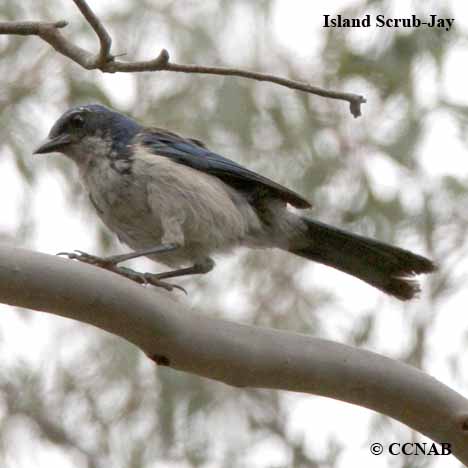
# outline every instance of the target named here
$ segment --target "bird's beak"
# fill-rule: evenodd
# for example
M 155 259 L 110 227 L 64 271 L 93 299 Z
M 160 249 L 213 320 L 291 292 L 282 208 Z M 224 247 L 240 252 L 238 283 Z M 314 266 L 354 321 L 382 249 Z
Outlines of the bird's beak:
M 72 142 L 70 135 L 62 134 L 52 138 L 48 138 L 37 147 L 33 152 L 33 154 L 41 154 L 50 153 L 56 151 L 60 152 L 64 147 Z

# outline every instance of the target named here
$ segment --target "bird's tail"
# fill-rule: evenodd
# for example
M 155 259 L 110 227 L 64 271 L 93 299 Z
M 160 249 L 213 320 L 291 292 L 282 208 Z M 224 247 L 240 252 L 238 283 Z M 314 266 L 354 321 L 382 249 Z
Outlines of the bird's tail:
M 305 217 L 300 217 L 307 227 L 307 242 L 299 248 L 295 248 L 293 243 L 289 250 L 292 253 L 329 266 L 351 275 L 401 300 L 408 300 L 414 297 L 420 290 L 418 282 L 414 279 L 414 275 L 433 272 L 437 268 L 430 260 L 406 250 L 336 228 Z

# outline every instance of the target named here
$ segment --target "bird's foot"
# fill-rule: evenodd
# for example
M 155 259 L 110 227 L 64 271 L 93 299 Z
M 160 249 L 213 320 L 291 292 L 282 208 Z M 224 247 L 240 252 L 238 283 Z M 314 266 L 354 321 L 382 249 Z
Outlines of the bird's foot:
M 56 255 L 62 255 L 74 260 L 77 260 L 104 268 L 112 270 L 112 268 L 118 264 L 132 259 L 150 255 L 155 255 L 176 250 L 178 245 L 170 243 L 168 244 L 161 244 L 147 249 L 129 253 L 104 257 L 104 258 L 91 255 L 79 250 L 74 250 L 74 252 L 62 252 Z
M 123 260 L 121 255 L 106 257 L 98 257 L 76 249 L 74 252 L 61 252 L 56 255 L 64 256 L 72 260 L 75 260 L 102 268 L 117 274 L 140 284 L 145 285 L 149 284 L 156 287 L 160 287 L 168 291 L 173 291 L 174 289 L 178 289 L 187 294 L 187 291 L 182 287 L 178 285 L 169 283 L 160 279 L 158 274 L 144 273 L 138 272 L 129 268 L 116 266 Z
M 173 291 L 175 288 L 183 292 L 187 295 L 186 289 L 181 286 L 164 281 L 160 280 L 158 274 L 144 273 L 138 272 L 129 268 L 123 267 L 117 267 L 114 271 L 119 274 L 131 280 L 143 285 L 147 285 L 148 284 L 156 287 L 160 287 L 169 291 Z
M 77 260 L 81 262 L 86 263 L 97 266 L 107 269 L 112 269 L 111 267 L 116 265 L 116 261 L 113 261 L 113 257 L 100 257 L 89 254 L 80 250 L 75 250 L 72 252 L 61 252 L 56 254 L 59 256 L 64 256 L 72 260 Z

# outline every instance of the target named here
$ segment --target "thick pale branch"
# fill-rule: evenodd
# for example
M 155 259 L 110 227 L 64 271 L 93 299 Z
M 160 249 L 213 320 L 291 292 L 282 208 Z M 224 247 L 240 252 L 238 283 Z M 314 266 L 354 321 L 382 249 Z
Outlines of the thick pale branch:
M 293 89 L 328 98 L 347 101 L 350 105 L 350 110 L 353 116 L 357 117 L 361 115 L 361 104 L 367 102 L 363 96 L 355 94 L 328 90 L 314 86 L 304 82 L 287 79 L 275 75 L 234 68 L 179 64 L 170 62 L 168 52 L 163 48 L 156 58 L 147 61 L 127 62 L 116 60 L 115 56 L 111 54 L 111 37 L 99 19 L 84 0 L 73 0 L 78 8 L 95 32 L 100 42 L 100 48 L 98 54 L 93 54 L 75 45 L 63 36 L 58 30 L 68 25 L 64 20 L 55 23 L 37 22 L 0 22 L 0 34 L 37 35 L 47 42 L 56 50 L 66 56 L 86 69 L 98 69 L 104 72 L 112 73 L 119 72 L 167 71 L 228 76 L 234 76 L 273 83 Z
M 453 454 L 468 466 L 468 400 L 433 378 L 415 368 L 367 351 L 304 335 L 238 324 L 197 314 L 163 291 L 145 288 L 111 273 L 88 265 L 30 251 L 2 246 L 0 250 L 0 302 L 55 314 L 88 323 L 122 337 L 135 344 L 158 363 L 237 386 L 259 387 L 304 392 L 333 398 L 366 407 L 396 419 L 438 442 L 450 442 Z

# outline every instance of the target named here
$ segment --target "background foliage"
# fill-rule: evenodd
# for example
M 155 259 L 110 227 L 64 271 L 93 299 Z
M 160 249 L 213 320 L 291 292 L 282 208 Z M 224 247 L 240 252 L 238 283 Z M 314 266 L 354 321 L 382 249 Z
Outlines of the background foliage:
M 364 347 L 415 364 L 461 392 L 468 390 L 466 366 L 468 320 L 463 316 L 467 219 L 466 172 L 458 161 L 465 150 L 468 115 L 466 101 L 454 99 L 446 85 L 451 55 L 467 45 L 464 30 L 322 30 L 322 15 L 340 12 L 349 16 L 383 13 L 396 15 L 396 1 L 367 0 L 317 6 L 296 52 L 287 40 L 296 31 L 295 18 L 312 13 L 306 2 L 288 3 L 279 0 L 243 1 L 211 0 L 202 2 L 149 0 L 121 2 L 90 2 L 114 37 L 113 52 L 126 52 L 132 59 L 153 57 L 165 46 L 177 62 L 240 66 L 305 80 L 321 86 L 364 94 L 368 99 L 361 118 L 353 120 L 345 104 L 243 79 L 161 73 L 104 76 L 78 68 L 36 38 L 0 37 L 0 152 L 2 216 L 0 233 L 5 242 L 52 252 L 77 248 L 98 252 L 116 252 L 122 248 L 99 223 L 80 187 L 73 167 L 62 158 L 34 159 L 30 154 L 56 117 L 73 104 L 97 101 L 154 124 L 206 141 L 210 147 L 297 190 L 314 202 L 314 217 L 425 253 L 441 263 L 440 273 L 425 281 L 421 300 L 404 306 L 345 276 L 279 252 L 241 252 L 237 257 L 218 260 L 218 270 L 204 278 L 183 281 L 190 294 L 187 300 L 204 313 L 256 324 L 304 332 Z M 0 342 L 4 371 L 0 379 L 0 463 L 4 466 L 33 466 L 41 461 L 59 460 L 63 466 L 92 467 L 244 467 L 340 467 L 357 465 L 426 467 L 449 462 L 432 458 L 372 459 L 368 452 L 369 441 L 408 441 L 419 438 L 404 426 L 360 408 L 317 398 L 271 391 L 238 389 L 156 366 L 130 344 L 84 325 L 21 311 L 2 314 Z M 0 7 L 0 20 L 43 19 L 71 21 L 65 32 L 83 47 L 95 48 L 97 39 L 70 2 L 55 0 L 45 2 L 5 0 Z M 412 2 L 410 12 L 455 17 L 448 2 Z M 435 146 L 442 148 L 438 162 L 428 158 Z M 64 211 L 55 211 L 55 198 L 63 200 Z M 139 268 L 154 267 L 140 260 Z

